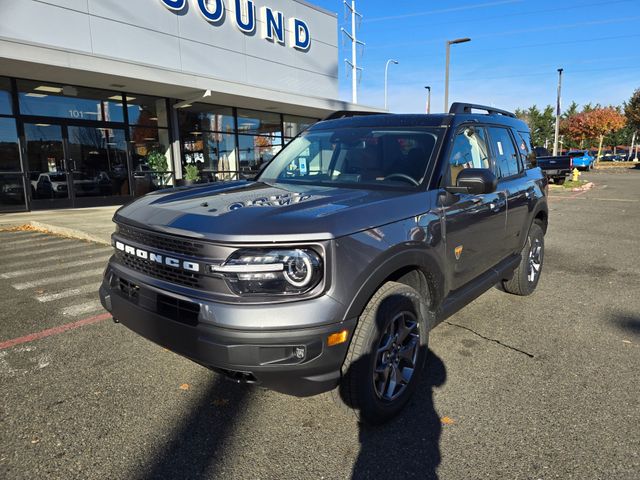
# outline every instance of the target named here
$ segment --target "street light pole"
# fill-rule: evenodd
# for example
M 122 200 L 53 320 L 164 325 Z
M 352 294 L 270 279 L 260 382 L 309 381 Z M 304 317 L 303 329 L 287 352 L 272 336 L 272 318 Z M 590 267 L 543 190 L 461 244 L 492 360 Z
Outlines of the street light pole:
M 426 113 L 429 114 L 430 114 L 431 101 L 431 87 L 429 86 L 425 86 L 425 90 L 426 88 L 428 92 L 426 108 Z
M 559 129 L 560 125 L 561 103 L 561 93 L 562 77 L 563 69 L 559 67 L 558 72 L 558 77 L 557 100 L 555 126 L 553 156 L 557 156 L 558 154 Z
M 445 84 L 444 107 L 444 113 L 448 113 L 448 105 L 449 83 L 449 76 L 450 54 L 450 45 L 469 42 L 472 40 L 469 38 L 461 38 L 453 40 L 446 42 L 446 56 L 445 79 Z
M 399 62 L 398 61 L 393 59 L 389 59 L 386 63 L 385 68 L 384 89 L 384 106 L 385 110 L 388 110 L 388 68 L 390 63 L 396 64 L 396 66 Z

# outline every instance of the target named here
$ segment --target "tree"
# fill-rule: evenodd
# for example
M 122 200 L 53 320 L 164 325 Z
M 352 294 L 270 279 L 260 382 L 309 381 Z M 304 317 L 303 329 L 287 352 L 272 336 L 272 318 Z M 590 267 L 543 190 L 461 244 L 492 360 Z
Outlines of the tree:
M 640 130 L 640 87 L 633 94 L 629 102 L 625 104 L 624 109 L 624 113 L 628 124 L 635 130 Z
M 598 162 L 601 155 L 604 137 L 620 130 L 625 126 L 625 118 L 615 107 L 608 107 L 604 108 L 598 108 L 575 115 L 567 121 L 566 128 L 570 135 L 581 140 L 592 139 L 597 139 L 599 143 L 596 162 Z
M 535 146 L 543 146 L 547 141 L 552 140 L 554 135 L 555 121 L 554 110 L 552 106 L 548 106 L 541 112 L 535 104 L 526 110 L 516 109 L 516 116 L 527 123 L 531 131 L 532 141 Z
M 625 103 L 624 107 L 624 111 L 628 126 L 632 133 L 631 148 L 629 154 L 631 155 L 635 141 L 637 137 L 637 133 L 640 128 L 640 88 L 635 90 L 628 103 Z
M 567 119 L 580 112 L 578 108 L 580 106 L 574 101 L 573 100 L 570 106 L 569 106 L 561 116 L 562 119 Z

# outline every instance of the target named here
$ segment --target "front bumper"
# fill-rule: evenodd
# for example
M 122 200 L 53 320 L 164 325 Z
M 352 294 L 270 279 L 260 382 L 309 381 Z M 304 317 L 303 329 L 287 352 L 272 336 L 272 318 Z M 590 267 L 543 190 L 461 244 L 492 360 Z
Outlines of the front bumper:
M 233 380 L 259 384 L 275 391 L 297 396 L 310 396 L 330 390 L 337 386 L 349 342 L 329 347 L 327 343 L 327 336 L 348 329 L 350 339 L 356 324 L 356 319 L 304 328 L 254 329 L 240 329 L 224 327 L 210 323 L 210 318 L 217 310 L 228 311 L 229 306 L 196 299 L 191 299 L 151 286 L 123 273 L 121 269 L 108 266 L 100 291 L 100 298 L 103 305 L 115 319 L 140 335 L 166 348 L 205 366 L 220 372 Z M 245 316 L 247 307 L 239 304 L 234 306 L 238 311 L 238 318 Z M 283 315 L 282 328 L 287 326 L 287 318 Z M 278 305 L 267 305 L 265 309 L 275 309 Z M 316 313 L 317 309 L 311 308 L 309 314 Z M 253 309 L 256 315 L 261 315 L 260 310 Z

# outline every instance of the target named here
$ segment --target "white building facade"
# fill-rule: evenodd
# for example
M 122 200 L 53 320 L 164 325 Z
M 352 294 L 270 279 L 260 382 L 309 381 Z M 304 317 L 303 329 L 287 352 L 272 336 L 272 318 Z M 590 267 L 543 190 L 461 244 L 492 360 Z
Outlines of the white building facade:
M 249 176 L 302 129 L 335 110 L 352 110 L 353 105 L 338 100 L 338 36 L 336 15 L 301 0 L 0 0 L 0 211 L 83 206 L 120 203 L 140 194 L 178 184 L 187 171 L 205 181 L 217 181 Z

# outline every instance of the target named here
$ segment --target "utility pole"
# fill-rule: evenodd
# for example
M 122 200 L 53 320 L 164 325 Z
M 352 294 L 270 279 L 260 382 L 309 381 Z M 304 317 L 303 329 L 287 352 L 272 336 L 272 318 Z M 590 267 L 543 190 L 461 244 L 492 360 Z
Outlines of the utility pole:
M 560 126 L 561 104 L 561 92 L 562 78 L 563 68 L 558 68 L 558 77 L 557 100 L 556 116 L 555 125 L 555 130 L 554 141 L 553 156 L 558 156 L 558 150 L 559 130 Z
M 357 66 L 357 46 L 360 45 L 365 46 L 364 42 L 357 40 L 356 23 L 356 18 L 359 17 L 362 19 L 362 15 L 356 11 L 355 0 L 352 0 L 350 4 L 345 0 L 343 0 L 344 5 L 351 11 L 351 32 L 347 32 L 343 27 L 341 30 L 350 40 L 352 44 L 352 57 L 351 61 L 344 59 L 351 69 L 352 77 L 352 103 L 356 104 L 358 100 L 357 91 L 357 72 L 363 69 Z
M 425 86 L 425 90 L 426 88 L 428 92 L 426 107 L 426 113 L 429 114 L 430 114 L 431 100 L 431 87 L 429 86 Z

